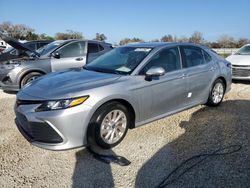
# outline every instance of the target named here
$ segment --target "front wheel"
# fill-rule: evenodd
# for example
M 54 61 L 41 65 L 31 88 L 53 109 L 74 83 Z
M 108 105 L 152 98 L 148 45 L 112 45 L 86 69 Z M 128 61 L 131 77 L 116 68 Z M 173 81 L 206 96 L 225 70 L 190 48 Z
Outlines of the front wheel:
M 33 72 L 29 73 L 22 78 L 24 79 L 22 79 L 20 84 L 20 88 L 22 88 L 28 83 L 36 79 L 41 76 L 42 76 L 42 74 L 38 72 Z
M 208 100 L 206 104 L 209 106 L 216 106 L 220 105 L 220 104 L 222 101 L 224 97 L 225 91 L 225 86 L 224 82 L 220 79 L 217 79 L 214 83 L 209 96 Z
M 112 102 L 105 104 L 98 109 L 93 116 L 90 122 L 88 130 L 88 144 L 91 146 L 96 144 L 102 148 L 104 149 L 108 149 L 113 147 L 117 145 L 122 141 L 126 134 L 130 123 L 130 118 L 129 113 L 126 107 L 123 105 L 117 102 Z

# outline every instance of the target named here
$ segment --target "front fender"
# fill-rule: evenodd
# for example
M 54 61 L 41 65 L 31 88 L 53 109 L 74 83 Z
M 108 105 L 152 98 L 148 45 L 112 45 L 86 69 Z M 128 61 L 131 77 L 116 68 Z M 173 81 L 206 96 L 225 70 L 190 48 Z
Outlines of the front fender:
M 91 114 L 89 120 L 91 119 L 91 118 L 99 107 L 100 107 L 104 104 L 110 101 L 119 100 L 123 100 L 130 104 L 134 110 L 135 114 L 135 119 L 139 118 L 140 116 L 139 110 L 138 107 L 138 102 L 135 100 L 131 99 L 131 97 L 130 96 L 117 94 L 118 95 L 114 95 L 108 96 L 100 100 L 96 103 L 92 107 L 90 114 Z

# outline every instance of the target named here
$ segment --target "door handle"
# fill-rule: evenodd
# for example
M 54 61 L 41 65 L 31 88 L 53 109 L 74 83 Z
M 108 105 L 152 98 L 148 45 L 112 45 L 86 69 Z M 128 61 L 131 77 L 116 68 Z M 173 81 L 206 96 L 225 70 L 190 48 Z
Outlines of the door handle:
M 179 76 L 179 78 L 183 78 L 182 79 L 188 76 L 186 75 L 188 74 L 181 74 L 183 75 Z
M 213 71 L 215 70 L 215 67 L 212 67 L 208 70 Z
M 81 57 L 74 59 L 77 61 L 82 61 L 84 59 Z

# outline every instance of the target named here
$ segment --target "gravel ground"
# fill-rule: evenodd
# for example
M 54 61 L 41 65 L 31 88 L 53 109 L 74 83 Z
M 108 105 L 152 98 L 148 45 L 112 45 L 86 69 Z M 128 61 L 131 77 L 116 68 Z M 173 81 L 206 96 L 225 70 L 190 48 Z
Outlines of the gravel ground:
M 6 94 L 0 91 L 0 187 L 144 187 L 155 187 L 173 170 L 186 159 L 199 154 L 210 153 L 222 147 L 233 145 L 241 145 L 242 149 L 235 153 L 227 155 L 211 156 L 205 159 L 201 157 L 194 158 L 183 165 L 170 177 L 170 180 L 177 179 L 168 186 L 171 187 L 250 187 L 250 83 L 236 83 L 232 85 L 232 91 L 225 96 L 225 100 L 220 107 L 214 108 L 199 106 L 139 128 L 130 130 L 122 143 L 110 152 L 123 156 L 132 161 L 129 166 L 124 167 L 114 164 L 108 165 L 93 158 L 91 154 L 84 148 L 67 151 L 48 151 L 31 146 L 21 135 L 15 128 L 13 107 L 15 100 L 15 95 Z M 190 169 L 181 176 L 179 176 L 188 169 Z

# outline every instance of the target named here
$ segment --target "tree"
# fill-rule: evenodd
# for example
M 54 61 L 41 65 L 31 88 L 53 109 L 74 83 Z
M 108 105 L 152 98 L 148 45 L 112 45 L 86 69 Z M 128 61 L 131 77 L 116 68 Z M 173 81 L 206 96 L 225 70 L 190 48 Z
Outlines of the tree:
M 164 35 L 161 39 L 161 42 L 173 42 L 174 40 L 173 41 L 173 36 L 169 34 L 168 35 Z
M 126 38 L 122 39 L 119 43 L 120 45 L 124 45 L 129 43 L 140 42 L 144 42 L 144 40 L 139 38 L 135 38 L 135 37 L 131 39 L 130 38 Z
M 94 40 L 105 41 L 107 38 L 104 34 L 96 33 L 96 38 L 95 36 Z
M 14 25 L 10 22 L 4 22 L 0 24 L 0 30 L 4 31 L 4 32 L 8 33 L 8 35 L 16 39 L 26 40 L 26 38 L 29 34 L 30 36 L 34 31 L 35 30 L 23 24 L 18 24 Z
M 235 47 L 235 42 L 234 38 L 227 35 L 223 35 L 216 41 L 219 43 L 220 47 L 225 48 L 230 48 Z
M 44 40 L 56 40 L 52 37 L 47 35 L 48 34 L 43 33 L 39 35 L 39 39 Z
M 151 40 L 151 42 L 160 42 L 160 40 L 158 39 L 155 39 Z
M 189 39 L 187 37 L 183 36 L 179 38 L 177 38 L 177 42 L 189 42 Z
M 32 32 L 28 32 L 27 36 L 22 40 L 38 40 L 39 39 L 39 35 Z
M 61 32 L 56 33 L 55 35 L 55 39 L 57 40 L 61 40 L 74 39 L 83 39 L 83 36 L 81 32 L 77 32 L 72 30 L 66 30 L 66 31 L 65 33 Z
M 245 38 L 240 38 L 237 42 L 236 47 L 239 48 L 249 43 L 250 43 L 250 40 L 249 40 Z
M 196 32 L 193 33 L 189 39 L 189 42 L 196 43 L 203 43 L 204 41 L 204 40 L 203 36 L 201 32 L 196 31 Z

